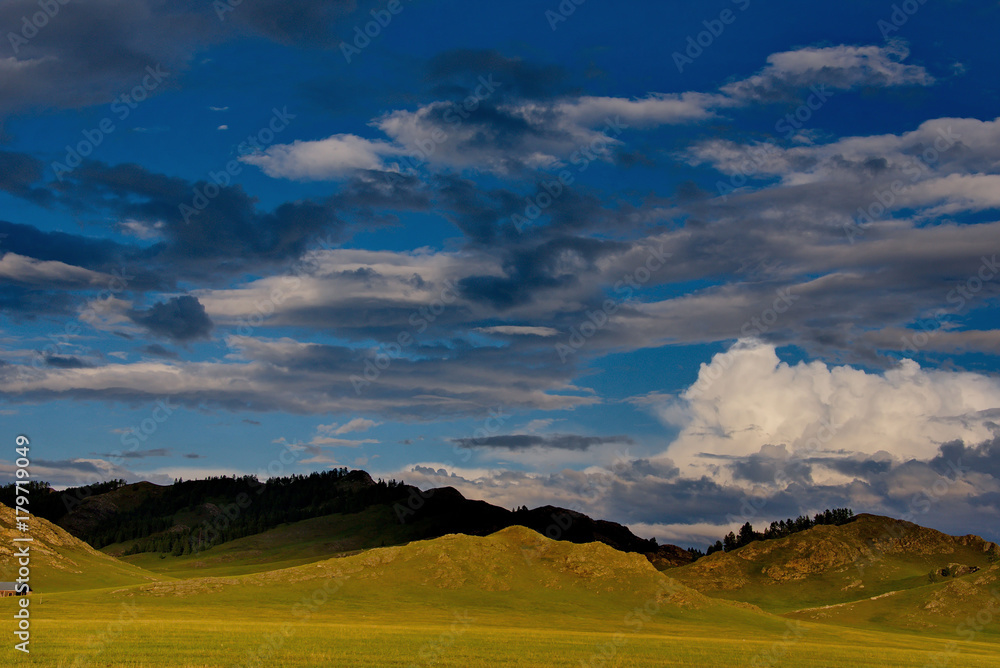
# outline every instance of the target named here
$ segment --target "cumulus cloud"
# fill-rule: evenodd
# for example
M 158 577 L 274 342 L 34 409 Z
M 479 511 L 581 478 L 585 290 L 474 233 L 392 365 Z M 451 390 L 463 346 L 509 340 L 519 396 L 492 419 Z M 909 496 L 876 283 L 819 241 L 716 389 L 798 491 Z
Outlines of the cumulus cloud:
M 747 340 L 713 357 L 711 363 L 702 365 L 697 381 L 675 400 L 656 403 L 654 410 L 660 418 L 681 430 L 664 454 L 676 462 L 685 476 L 711 474 L 724 481 L 776 482 L 771 473 L 783 468 L 783 460 L 793 457 L 811 466 L 811 479 L 819 484 L 842 483 L 853 478 L 820 459 L 888 453 L 897 462 L 913 459 L 928 461 L 934 457 L 942 444 L 957 439 L 967 443 L 979 443 L 991 437 L 991 421 L 1000 404 L 1000 380 L 977 373 L 922 369 L 910 359 L 883 373 L 874 373 L 847 366 L 831 366 L 819 361 L 790 364 L 780 361 L 773 346 Z M 740 458 L 735 466 L 725 459 Z M 796 476 L 785 471 L 786 480 Z

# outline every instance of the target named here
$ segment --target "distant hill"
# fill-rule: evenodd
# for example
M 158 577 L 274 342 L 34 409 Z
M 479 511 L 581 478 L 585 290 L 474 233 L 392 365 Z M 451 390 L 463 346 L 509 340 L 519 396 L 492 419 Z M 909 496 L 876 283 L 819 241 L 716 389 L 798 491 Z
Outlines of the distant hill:
M 16 528 L 14 510 L 0 503 L 0 581 L 12 581 L 16 579 L 17 562 L 14 558 L 13 537 L 32 537 L 30 545 L 30 585 L 35 594 L 120 586 L 162 580 L 160 576 L 102 553 L 42 518 L 28 517 L 29 532 L 21 532 Z
M 467 499 L 452 487 L 424 490 L 395 481 L 374 481 L 366 471 L 341 469 L 308 475 L 273 479 L 263 483 L 249 476 L 177 482 L 163 487 L 146 482 L 120 486 L 94 495 L 71 490 L 49 496 L 71 499 L 70 504 L 47 503 L 50 519 L 92 545 L 119 556 L 165 552 L 193 564 L 192 554 L 209 560 L 220 546 L 307 520 L 330 517 L 328 521 L 312 522 L 306 532 L 314 559 L 349 550 L 383 546 L 453 534 L 486 535 L 513 525 L 525 526 L 554 539 L 579 543 L 602 542 L 620 551 L 642 553 L 660 568 L 690 563 L 696 555 L 674 545 L 658 546 L 655 540 L 642 539 L 620 524 L 591 518 L 579 512 L 551 506 L 513 511 L 481 501 Z M 299 559 L 291 548 L 301 542 L 293 532 L 276 532 L 266 538 L 268 556 L 255 558 L 258 564 L 271 559 Z M 366 512 L 371 521 L 355 539 L 337 533 L 352 523 L 349 516 Z M 151 564 L 147 558 L 132 559 L 160 570 L 167 564 Z M 321 526 L 333 532 L 327 537 L 314 535 Z M 290 549 L 281 552 L 282 543 Z
M 659 621 L 721 618 L 737 621 L 746 631 L 762 624 L 781 630 L 782 622 L 750 606 L 712 599 L 663 575 L 640 554 L 621 552 L 599 542 L 582 545 L 549 539 L 525 527 L 512 526 L 488 536 L 449 535 L 288 568 L 235 577 L 210 577 L 161 582 L 122 590 L 115 593 L 141 603 L 142 597 L 182 596 L 190 606 L 213 605 L 213 599 L 224 600 L 243 591 L 252 591 L 255 598 L 278 604 L 282 601 L 294 602 L 315 591 L 318 584 L 336 582 L 337 610 L 356 607 L 360 611 L 423 608 L 429 616 L 437 612 L 474 607 L 480 612 L 493 608 L 507 615 L 554 615 L 568 618 L 618 621 L 630 611 L 654 610 Z
M 714 553 L 691 564 L 667 571 L 672 577 L 708 595 L 753 603 L 766 610 L 783 613 L 806 608 L 840 604 L 898 591 L 927 587 L 936 583 L 955 582 L 956 592 L 963 587 L 956 580 L 971 581 L 992 567 L 1000 557 L 998 546 L 973 535 L 955 537 L 905 521 L 862 513 L 854 521 L 840 526 L 819 526 L 780 539 L 757 541 L 733 551 Z

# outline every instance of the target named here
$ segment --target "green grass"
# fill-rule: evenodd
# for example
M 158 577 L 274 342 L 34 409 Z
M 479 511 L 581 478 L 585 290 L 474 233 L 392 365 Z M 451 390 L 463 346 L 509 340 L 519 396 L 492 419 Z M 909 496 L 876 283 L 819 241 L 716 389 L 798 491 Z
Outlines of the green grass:
M 369 548 L 404 543 L 410 539 L 411 528 L 397 523 L 390 507 L 374 506 L 358 513 L 346 514 L 334 514 L 282 525 L 262 533 L 219 544 L 199 553 L 177 557 L 155 553 L 141 553 L 120 558 L 126 562 L 155 572 L 177 577 L 190 577 L 240 575 L 302 565 Z M 120 553 L 128 544 L 107 545 L 102 551 L 109 554 Z
M 295 599 L 244 608 L 239 597 L 224 596 L 209 604 L 171 597 L 139 601 L 130 612 L 96 597 L 63 594 L 37 606 L 31 660 L 16 655 L 9 665 L 72 665 L 77 656 L 89 666 L 176 667 L 211 666 L 473 666 L 796 666 L 925 666 L 948 647 L 944 641 L 921 637 L 841 629 L 806 623 L 792 633 L 777 620 L 767 618 L 754 625 L 737 616 L 710 617 L 694 612 L 661 618 L 654 613 L 641 629 L 629 624 L 621 610 L 607 610 L 607 614 L 580 618 L 569 611 L 523 609 L 519 614 L 490 606 L 452 609 L 450 598 L 384 608 L 377 605 L 340 605 L 346 594 L 315 609 L 307 619 L 292 614 Z M 961 643 L 951 664 L 971 668 L 996 666 L 997 646 L 984 643 Z
M 987 570 L 992 564 L 990 556 L 977 546 L 923 527 L 882 517 L 863 515 L 854 522 L 839 527 L 821 526 L 777 540 L 759 541 L 729 553 L 716 553 L 692 564 L 664 571 L 682 582 L 713 596 L 752 603 L 770 612 L 782 614 L 805 608 L 856 601 L 891 592 L 924 587 L 932 583 L 929 573 L 954 562 Z M 872 545 L 873 540 L 885 540 L 890 531 L 900 531 L 910 546 L 905 548 L 885 543 Z
M 33 597 L 33 642 L 30 660 L 15 653 L 8 665 L 75 665 L 151 667 L 238 666 L 619 666 L 924 666 L 945 650 L 950 639 L 788 620 L 747 606 L 713 599 L 677 584 L 651 567 L 642 556 L 619 553 L 602 544 L 580 545 L 551 541 L 525 529 L 511 528 L 489 537 L 451 536 L 283 569 L 236 576 L 190 578 L 82 591 L 46 593 Z M 950 664 L 974 668 L 997 665 L 998 645 L 981 639 L 959 643 Z M 0 600 L 0 615 L 6 616 L 15 600 Z
M 659 573 L 641 555 L 621 553 L 599 543 L 582 545 L 553 541 L 516 526 L 485 538 L 459 535 L 358 552 L 359 546 L 405 540 L 414 527 L 401 527 L 391 536 L 379 532 L 384 509 L 316 518 L 222 545 L 198 555 L 177 558 L 138 554 L 129 565 L 92 551 L 56 529 L 37 523 L 41 551 L 33 564 L 32 651 L 30 658 L 5 647 L 3 665 L 172 667 L 235 666 L 301 667 L 310 666 L 560 666 L 753 666 L 960 666 L 974 668 L 998 665 L 1000 606 L 989 627 L 972 637 L 959 635 L 956 626 L 963 616 L 981 609 L 998 572 L 988 569 L 960 579 L 912 587 L 899 596 L 782 617 L 747 604 L 705 596 L 669 576 L 684 569 Z M 924 568 L 921 557 L 910 563 L 905 558 L 881 565 L 894 571 L 874 577 L 873 582 L 906 582 Z M 838 581 L 818 577 L 815 590 L 788 588 L 794 604 L 831 595 Z M 17 599 L 0 599 L 0 617 L 10 619 Z

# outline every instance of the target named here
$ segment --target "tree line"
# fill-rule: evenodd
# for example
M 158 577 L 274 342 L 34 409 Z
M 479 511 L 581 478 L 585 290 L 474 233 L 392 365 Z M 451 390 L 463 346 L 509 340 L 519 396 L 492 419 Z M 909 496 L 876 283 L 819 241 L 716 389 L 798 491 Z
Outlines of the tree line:
M 159 487 L 132 509 L 116 513 L 112 521 L 100 523 L 92 528 L 73 531 L 74 535 L 97 549 L 113 544 L 134 541 L 125 554 L 151 552 L 185 554 L 238 538 L 262 532 L 282 524 L 335 513 L 355 513 L 374 505 L 394 502 L 407 493 L 402 482 L 393 480 L 372 482 L 363 472 L 351 472 L 345 467 L 306 475 L 298 474 L 260 481 L 254 476 L 214 476 L 197 480 L 177 480 L 170 486 Z M 126 484 L 123 479 L 54 492 L 49 483 L 31 481 L 31 512 L 56 524 L 88 497 L 116 490 Z M 14 485 L 0 486 L 0 502 L 13 506 Z
M 744 524 L 738 532 L 731 531 L 722 539 L 709 546 L 704 553 L 696 549 L 690 550 L 697 556 L 709 555 L 719 551 L 729 552 L 756 541 L 780 538 L 821 525 L 828 525 L 839 526 L 852 521 L 855 517 L 853 510 L 846 508 L 836 508 L 817 513 L 811 518 L 807 515 L 801 515 L 795 518 L 771 522 L 769 526 L 761 532 L 755 531 L 752 525 L 749 521 Z

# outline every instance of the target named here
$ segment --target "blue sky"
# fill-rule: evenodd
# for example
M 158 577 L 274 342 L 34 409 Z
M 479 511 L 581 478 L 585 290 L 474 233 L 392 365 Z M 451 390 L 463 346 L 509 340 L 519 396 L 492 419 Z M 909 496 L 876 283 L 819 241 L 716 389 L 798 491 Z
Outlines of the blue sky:
M 836 506 L 900 516 L 952 532 L 995 534 L 1000 506 L 1000 333 L 996 255 L 1000 248 L 1000 104 L 993 33 L 1000 5 L 986 1 L 802 3 L 748 0 L 703 3 L 445 2 L 74 2 L 39 16 L 39 3 L 16 0 L 0 7 L 0 265 L 2 304 L 0 418 L 7 434 L 32 437 L 35 474 L 61 487 L 114 477 L 158 482 L 215 474 L 294 473 L 347 465 L 426 487 L 446 485 L 505 506 L 558 504 L 629 524 L 641 535 L 696 545 L 747 520 L 761 522 Z M 11 477 L 14 446 L 0 458 L 0 477 Z

